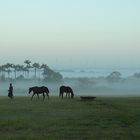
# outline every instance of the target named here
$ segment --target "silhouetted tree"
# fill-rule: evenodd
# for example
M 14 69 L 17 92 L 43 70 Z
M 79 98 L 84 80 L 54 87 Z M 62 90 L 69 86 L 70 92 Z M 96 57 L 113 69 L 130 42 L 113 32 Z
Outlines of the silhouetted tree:
M 45 64 L 44 63 L 41 67 L 43 68 L 43 73 L 42 74 L 44 78 L 44 80 L 51 81 L 60 81 L 64 78 L 63 77 L 59 72 L 55 72 L 51 69 Z
M 4 65 L 3 66 L 8 75 L 8 78 L 10 78 L 10 73 L 12 72 L 11 68 L 13 68 L 13 64 L 9 63 L 8 63 Z
M 5 68 L 2 64 L 2 66 L 0 66 L 0 80 L 5 80 L 5 76 L 4 71 L 5 73 Z
M 4 79 L 5 75 L 5 71 L 7 74 L 6 78 L 7 76 L 9 80 L 10 76 L 10 72 L 11 73 L 15 76 L 11 77 L 12 78 L 14 77 L 16 79 L 22 79 L 24 78 L 24 74 L 28 74 L 26 75 L 29 79 L 29 73 L 31 68 L 34 68 L 34 76 L 36 80 L 37 76 L 37 72 L 39 72 L 39 76 L 40 78 L 40 73 L 41 69 L 43 70 L 42 74 L 45 80 L 52 81 L 59 81 L 63 79 L 62 75 L 58 72 L 56 72 L 49 68 L 47 64 L 42 64 L 41 67 L 39 63 L 33 63 L 31 66 L 31 61 L 29 60 L 25 60 L 24 63 L 26 65 L 14 64 L 8 63 L 1 66 L 0 66 L 0 79 Z M 3 75 L 3 78 L 1 78 L 2 77 Z
M 31 65 L 31 61 L 30 60 L 26 60 L 23 62 L 27 65 L 25 67 L 26 69 L 28 74 L 28 78 L 29 78 L 30 68 L 32 68 Z
M 44 70 L 44 69 L 48 68 L 47 64 L 43 64 L 39 67 Z
M 21 72 L 22 71 L 24 66 L 22 65 L 16 64 L 18 65 L 13 65 L 13 67 L 15 75 L 15 80 L 17 77 L 17 72 Z
M 24 76 L 27 71 L 25 67 L 23 66 L 25 65 L 20 65 L 20 71 L 22 72 L 23 78 Z
M 36 77 L 37 69 L 41 68 L 40 67 L 39 63 L 35 63 L 31 66 L 33 66 L 35 73 L 35 80 L 37 76 Z
M 0 76 L 2 76 L 3 71 L 3 67 L 1 65 L 0 67 Z
M 17 76 L 18 66 L 19 65 L 13 65 L 13 67 L 15 75 L 15 80 Z

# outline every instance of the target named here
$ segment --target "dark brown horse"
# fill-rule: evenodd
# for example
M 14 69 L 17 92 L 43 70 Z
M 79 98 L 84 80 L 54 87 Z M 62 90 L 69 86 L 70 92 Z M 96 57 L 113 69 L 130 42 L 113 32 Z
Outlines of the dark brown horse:
M 62 99 L 65 92 L 66 94 L 66 99 L 68 96 L 68 98 L 72 97 L 70 98 L 74 98 L 74 94 L 72 88 L 68 86 L 61 86 L 60 88 L 59 97 L 62 97 Z
M 36 87 L 30 87 L 29 90 L 29 95 L 32 91 L 33 93 L 33 94 L 31 98 L 31 101 L 36 93 L 39 100 L 39 94 L 43 94 L 43 101 L 45 98 L 45 92 L 48 97 L 49 100 L 49 89 L 48 88 L 44 86 L 40 87 L 34 86 Z

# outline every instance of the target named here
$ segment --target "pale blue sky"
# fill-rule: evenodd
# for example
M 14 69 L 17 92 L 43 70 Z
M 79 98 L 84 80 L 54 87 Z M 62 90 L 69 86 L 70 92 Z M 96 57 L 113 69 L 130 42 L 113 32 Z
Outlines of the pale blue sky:
M 8 61 L 18 63 L 23 62 L 24 59 L 31 59 L 38 62 L 47 63 L 51 66 L 59 68 L 76 67 L 124 67 L 140 67 L 140 28 L 140 0 L 0 0 L 0 63 L 4 63 Z

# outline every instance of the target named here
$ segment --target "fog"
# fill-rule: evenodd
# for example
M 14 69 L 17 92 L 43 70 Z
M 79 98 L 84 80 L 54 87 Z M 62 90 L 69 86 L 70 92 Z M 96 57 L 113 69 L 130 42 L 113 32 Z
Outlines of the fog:
M 50 96 L 58 96 L 59 94 L 59 88 L 62 84 L 63 85 L 71 86 L 74 92 L 75 96 L 79 96 L 83 95 L 87 96 L 91 95 L 92 96 L 140 96 L 140 88 L 139 84 L 140 82 L 140 78 L 132 76 L 124 78 L 116 79 L 110 79 L 107 77 L 102 77 L 96 77 L 91 78 L 87 77 L 71 78 L 63 78 L 63 80 L 59 82 L 51 82 L 42 80 L 28 79 L 20 80 L 16 80 L 0 81 L 0 95 L 3 96 L 7 96 L 8 92 L 9 83 L 11 83 L 12 81 L 14 88 L 14 96 L 21 96 L 30 97 L 32 96 L 28 94 L 28 91 L 29 87 L 38 86 L 46 86 L 49 88 L 50 92 Z

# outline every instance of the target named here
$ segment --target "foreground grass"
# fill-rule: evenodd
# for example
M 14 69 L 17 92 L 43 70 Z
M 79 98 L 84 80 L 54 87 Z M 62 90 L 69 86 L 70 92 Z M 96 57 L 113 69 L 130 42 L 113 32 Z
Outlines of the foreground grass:
M 99 140 L 112 140 L 117 139 L 115 140 L 134 139 L 140 139 L 140 97 L 116 98 L 104 98 L 98 97 L 95 101 L 89 102 L 85 102 L 81 101 L 78 97 L 73 100 L 61 99 L 55 97 L 51 97 L 49 101 L 47 99 L 43 102 L 40 98 L 39 102 L 36 98 L 31 102 L 29 98 L 23 97 L 18 97 L 13 100 L 9 100 L 8 98 L 4 97 L 0 97 L 0 139 L 5 140 L 17 140 L 21 139 L 26 140 L 39 140 L 43 139 L 52 140 L 94 140 L 92 139 Z

